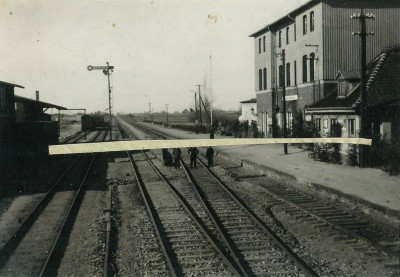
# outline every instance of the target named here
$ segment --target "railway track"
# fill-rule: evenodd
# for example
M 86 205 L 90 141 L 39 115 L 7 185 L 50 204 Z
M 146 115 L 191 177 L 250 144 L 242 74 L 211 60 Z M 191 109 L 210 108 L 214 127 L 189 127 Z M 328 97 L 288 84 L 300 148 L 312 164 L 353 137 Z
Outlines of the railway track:
M 273 206 L 277 207 L 294 217 L 299 221 L 309 224 L 320 230 L 329 232 L 337 241 L 342 242 L 352 247 L 354 250 L 363 252 L 372 257 L 378 262 L 399 272 L 399 250 L 400 242 L 399 235 L 394 232 L 388 232 L 380 226 L 355 213 L 335 206 L 298 190 L 276 182 L 266 182 L 259 178 L 259 183 L 265 192 L 262 196 Z M 167 138 L 169 137 L 154 130 L 149 130 L 145 128 L 144 130 L 149 132 L 156 136 Z M 231 171 L 232 175 L 235 176 L 235 172 Z M 139 124 L 137 127 L 143 129 Z M 198 160 L 203 163 L 201 159 Z
M 96 132 L 95 136 L 88 141 L 89 142 L 100 142 L 105 141 L 106 138 L 109 133 L 109 129 L 107 128 L 98 128 L 100 129 L 93 131 Z M 68 138 L 61 143 L 64 144 L 70 144 L 77 143 L 82 139 L 85 137 L 86 137 L 87 139 L 90 134 L 90 132 L 85 134 L 86 133 L 81 131 L 77 133 Z
M 194 211 L 196 215 L 204 226 L 206 231 L 212 234 L 221 249 L 226 249 L 227 253 L 237 269 L 239 275 L 245 276 L 315 276 L 315 272 L 310 268 L 296 255 L 254 214 L 238 199 L 229 191 L 219 179 L 204 167 L 203 171 L 199 170 L 191 172 L 183 162 L 182 164 L 187 178 L 184 186 L 179 188 L 170 184 L 172 190 L 177 190 L 183 202 L 187 202 L 188 207 Z M 159 172 L 159 177 L 164 176 L 153 164 L 154 170 Z
M 0 250 L 0 276 L 55 276 L 67 242 L 69 233 L 72 227 L 85 191 L 85 182 L 97 154 L 79 154 L 73 161 L 27 217 L 11 237 L 7 241 Z M 96 140 L 102 138 L 97 135 Z

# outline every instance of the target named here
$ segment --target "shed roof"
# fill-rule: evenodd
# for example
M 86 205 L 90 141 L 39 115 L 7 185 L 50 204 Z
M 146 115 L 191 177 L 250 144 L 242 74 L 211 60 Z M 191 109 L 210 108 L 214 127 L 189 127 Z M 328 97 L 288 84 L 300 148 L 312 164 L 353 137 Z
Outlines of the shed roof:
M 17 87 L 25 89 L 24 88 L 24 87 L 17 84 L 10 83 L 6 82 L 0 81 L 0 85 L 6 86 Z
M 249 100 L 242 101 L 239 103 L 257 103 L 257 102 L 256 98 L 253 98 Z
M 15 102 L 22 102 L 29 103 L 33 105 L 41 106 L 43 108 L 55 108 L 61 110 L 67 110 L 67 108 L 65 107 L 60 106 L 44 102 L 28 98 L 16 95 L 15 96 Z

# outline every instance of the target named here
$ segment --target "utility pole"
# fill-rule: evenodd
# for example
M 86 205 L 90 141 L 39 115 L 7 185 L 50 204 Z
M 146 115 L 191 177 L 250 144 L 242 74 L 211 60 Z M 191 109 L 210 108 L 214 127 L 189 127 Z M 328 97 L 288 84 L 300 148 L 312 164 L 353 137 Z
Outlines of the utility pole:
M 285 139 L 287 136 L 287 129 L 286 110 L 286 101 L 285 96 L 286 98 L 285 91 L 285 51 L 286 50 L 282 49 L 281 57 L 282 61 L 282 68 L 281 75 L 279 80 L 281 81 L 282 79 L 282 103 L 283 123 L 283 135 Z M 288 143 L 284 143 L 284 153 L 288 155 L 287 144 Z
M 213 130 L 213 110 L 212 99 L 213 101 L 212 92 L 212 57 L 210 54 L 210 74 L 211 78 L 210 76 L 211 81 L 210 88 L 211 88 L 210 91 L 210 99 L 211 97 L 210 103 L 210 107 L 211 105 L 210 109 L 211 121 L 210 125 L 211 123 L 211 127 Z
M 191 90 L 190 91 L 190 92 L 194 92 L 195 98 L 194 97 L 195 103 L 194 101 L 195 105 L 195 116 L 196 120 L 195 118 L 196 124 L 196 134 L 198 134 L 198 118 L 197 103 L 197 91 Z
M 360 94 L 361 101 L 360 102 L 360 131 L 359 138 L 366 138 L 369 134 L 368 122 L 368 118 L 366 110 L 367 102 L 366 77 L 366 36 L 375 34 L 373 32 L 367 33 L 366 28 L 366 19 L 375 19 L 375 15 L 371 13 L 364 14 L 364 10 L 362 8 L 359 14 L 354 13 L 351 17 L 351 19 L 358 19 L 360 23 L 360 32 L 353 32 L 352 35 L 356 35 L 360 36 L 361 45 L 360 68 L 361 85 L 360 86 L 361 91 Z M 364 145 L 359 145 L 359 166 L 362 168 L 366 167 L 366 163 L 365 154 L 366 149 Z
M 166 106 L 166 124 L 168 127 L 168 105 L 170 104 L 165 104 Z
M 112 141 L 112 112 L 111 95 L 110 76 L 114 69 L 114 66 L 110 66 L 108 61 L 107 63 L 106 61 L 107 66 L 92 66 L 90 65 L 86 68 L 90 71 L 95 70 L 103 70 L 103 72 L 108 78 L 108 85 L 109 103 L 109 109 L 108 107 L 109 113 L 109 121 L 110 137 L 110 141 Z
M 201 100 L 201 85 L 196 85 L 198 86 L 199 100 L 199 113 L 200 125 L 202 125 L 203 124 L 202 119 L 202 115 Z

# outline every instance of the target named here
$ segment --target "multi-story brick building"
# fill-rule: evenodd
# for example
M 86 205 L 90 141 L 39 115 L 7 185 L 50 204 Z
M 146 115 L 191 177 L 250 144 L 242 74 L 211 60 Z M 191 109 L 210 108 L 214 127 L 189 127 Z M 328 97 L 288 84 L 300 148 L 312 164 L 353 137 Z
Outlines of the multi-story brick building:
M 290 128 L 295 112 L 302 112 L 304 108 L 323 98 L 337 86 L 336 77 L 339 71 L 358 71 L 360 66 L 360 40 L 358 36 L 353 36 L 352 32 L 360 31 L 360 25 L 358 20 L 351 19 L 351 15 L 360 13 L 360 9 L 364 9 L 364 13 L 372 13 L 376 16 L 375 20 L 367 20 L 367 31 L 376 35 L 367 37 L 367 64 L 383 50 L 400 44 L 400 1 L 358 0 L 312 0 L 278 20 L 268 25 L 251 35 L 254 39 L 255 67 L 255 83 L 259 128 L 267 136 L 272 136 L 275 126 L 282 127 L 282 92 L 283 80 L 286 88 L 287 120 Z M 282 50 L 285 50 L 285 65 L 282 64 Z M 279 78 L 284 69 L 286 78 Z

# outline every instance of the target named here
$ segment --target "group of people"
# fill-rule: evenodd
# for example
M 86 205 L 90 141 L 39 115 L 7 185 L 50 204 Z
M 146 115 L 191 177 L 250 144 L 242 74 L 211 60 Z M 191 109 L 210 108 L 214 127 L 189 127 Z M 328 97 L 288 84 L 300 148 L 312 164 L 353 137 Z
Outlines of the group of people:
M 172 156 L 169 152 L 168 149 L 162 149 L 163 155 L 164 165 L 169 166 L 174 165 L 175 168 L 179 168 L 180 166 L 181 155 L 182 153 L 180 148 L 174 148 L 172 154 Z M 197 157 L 199 153 L 199 151 L 196 147 L 192 147 L 188 149 L 188 152 L 190 156 L 190 168 L 196 168 L 197 166 Z M 208 162 L 208 166 L 211 167 L 213 166 L 213 162 L 214 152 L 213 148 L 211 146 L 207 148 L 206 155 Z

